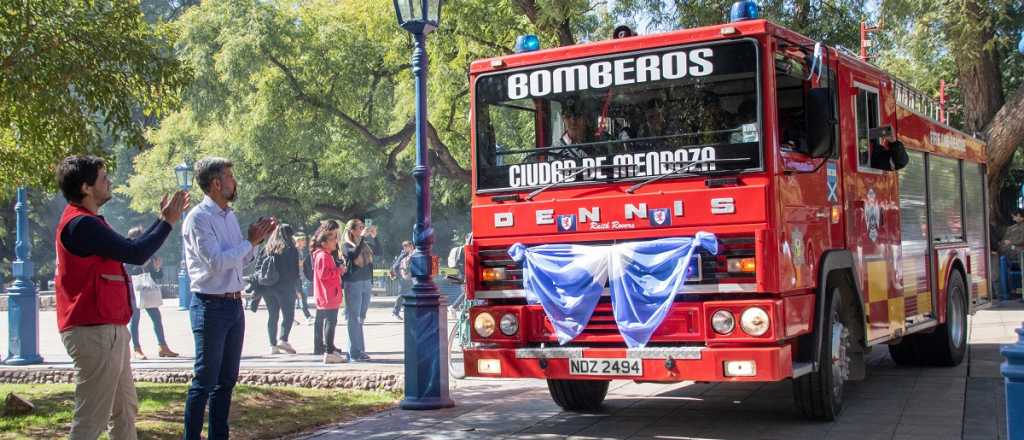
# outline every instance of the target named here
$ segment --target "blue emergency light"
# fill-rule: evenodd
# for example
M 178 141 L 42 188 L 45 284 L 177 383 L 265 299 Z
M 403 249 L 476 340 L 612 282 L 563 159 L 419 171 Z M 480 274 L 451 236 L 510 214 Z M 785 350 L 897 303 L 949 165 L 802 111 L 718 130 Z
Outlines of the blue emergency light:
M 1021 34 L 1021 39 L 1019 43 L 1018 44 L 1018 49 L 1021 54 L 1024 55 L 1024 31 L 1022 31 Z
M 730 22 L 734 22 L 757 19 L 759 16 L 759 8 L 756 2 L 752 0 L 742 0 L 734 3 L 731 8 L 730 15 Z
M 529 34 L 525 35 L 521 35 L 516 38 L 515 51 L 516 53 L 520 53 L 536 51 L 540 49 L 540 40 L 536 35 Z

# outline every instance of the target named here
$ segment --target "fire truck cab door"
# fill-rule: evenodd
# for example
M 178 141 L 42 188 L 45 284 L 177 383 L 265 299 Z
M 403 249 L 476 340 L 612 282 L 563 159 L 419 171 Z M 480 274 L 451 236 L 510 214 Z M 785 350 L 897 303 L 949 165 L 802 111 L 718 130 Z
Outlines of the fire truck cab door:
M 895 104 L 892 100 L 888 82 L 847 66 L 840 74 L 845 93 L 841 93 L 842 145 L 847 243 L 854 257 L 867 321 L 867 340 L 877 342 L 902 333 L 905 326 L 897 264 L 900 251 L 900 222 L 897 172 L 873 167 L 871 152 L 881 140 L 873 138 L 880 130 L 872 130 L 880 127 L 893 125 Z

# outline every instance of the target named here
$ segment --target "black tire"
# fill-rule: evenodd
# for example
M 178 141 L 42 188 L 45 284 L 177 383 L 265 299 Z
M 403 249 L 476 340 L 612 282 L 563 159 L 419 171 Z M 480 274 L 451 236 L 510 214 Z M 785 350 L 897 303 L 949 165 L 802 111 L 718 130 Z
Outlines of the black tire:
M 843 408 L 843 388 L 849 375 L 850 361 L 849 351 L 850 341 L 849 331 L 840 318 L 840 293 L 838 289 L 831 289 L 822 327 L 823 331 L 819 366 L 818 370 L 793 380 L 793 393 L 796 406 L 805 417 L 815 420 L 832 421 L 838 417 Z M 834 355 L 833 351 L 834 341 L 839 341 Z
M 610 381 L 590 380 L 563 380 L 547 379 L 548 388 L 554 402 L 566 411 L 595 411 L 600 408 L 609 388 Z
M 954 272 L 950 278 L 947 290 L 946 322 L 937 327 L 935 331 L 929 334 L 919 335 L 921 342 L 922 360 L 925 365 L 936 366 L 956 366 L 961 363 L 965 355 L 967 347 L 967 292 L 962 278 L 958 272 Z
M 899 343 L 888 345 L 890 356 L 896 364 L 904 366 L 918 366 L 922 365 L 923 358 L 920 352 L 921 341 L 918 334 L 904 336 Z

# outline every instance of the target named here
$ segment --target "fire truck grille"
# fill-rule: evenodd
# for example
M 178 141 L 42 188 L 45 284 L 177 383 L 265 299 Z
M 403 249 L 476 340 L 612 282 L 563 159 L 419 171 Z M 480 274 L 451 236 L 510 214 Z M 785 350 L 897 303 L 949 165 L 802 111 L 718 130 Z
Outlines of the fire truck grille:
M 727 282 L 750 282 L 755 278 L 753 273 L 729 273 L 727 260 L 731 258 L 754 258 L 754 238 L 750 236 L 739 236 L 737 237 L 719 237 L 719 253 L 714 255 L 703 249 L 699 249 L 700 260 L 700 279 L 688 281 L 687 285 L 706 285 Z M 480 270 L 487 268 L 504 268 L 506 276 L 504 280 L 481 280 L 479 290 L 497 290 L 522 289 L 523 268 L 509 257 L 507 247 L 500 248 L 486 248 L 478 250 L 478 259 Z M 590 245 L 607 245 L 616 243 L 611 241 L 587 242 Z M 611 325 L 614 330 L 614 322 L 612 318 Z

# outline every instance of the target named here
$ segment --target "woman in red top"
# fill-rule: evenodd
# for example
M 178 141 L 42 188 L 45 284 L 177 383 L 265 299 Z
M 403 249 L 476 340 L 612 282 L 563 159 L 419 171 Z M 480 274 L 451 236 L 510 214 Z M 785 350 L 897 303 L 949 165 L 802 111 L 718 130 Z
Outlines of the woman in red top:
M 334 342 L 335 330 L 337 323 L 338 312 L 343 299 L 341 283 L 341 278 L 345 270 L 345 265 L 336 264 L 333 254 L 338 246 L 338 230 L 327 224 L 323 224 L 316 231 L 310 246 L 313 266 L 313 285 L 317 311 L 315 316 L 314 329 L 314 354 L 324 354 L 323 363 L 341 363 L 349 361 L 347 355 L 335 347 Z

